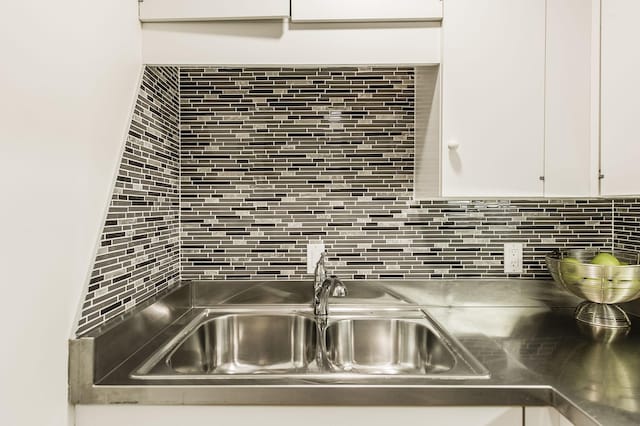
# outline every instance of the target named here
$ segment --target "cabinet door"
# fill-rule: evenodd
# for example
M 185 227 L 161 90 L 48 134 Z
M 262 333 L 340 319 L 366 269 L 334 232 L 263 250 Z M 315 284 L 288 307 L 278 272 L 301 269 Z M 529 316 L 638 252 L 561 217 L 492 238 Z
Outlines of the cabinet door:
M 522 426 L 522 407 L 348 407 L 314 406 L 301 407 L 293 406 L 163 406 L 121 405 L 76 405 L 76 426 L 136 426 L 140 425 L 171 426 L 182 424 L 195 425 L 210 425 L 215 424 L 241 426 L 252 426 L 258 424 L 262 426 L 327 426 L 350 426 L 354 425 L 385 426 L 393 424 L 444 426 L 450 425 L 499 426 Z
M 599 5 L 597 1 L 581 0 L 547 0 L 545 114 L 545 196 L 560 196 L 581 197 L 598 195 L 598 165 L 599 63 L 598 59 L 599 21 Z
M 179 1 L 173 0 L 145 0 L 140 2 L 139 11 L 139 17 L 142 22 L 199 21 L 237 19 L 269 19 L 289 17 L 289 0 L 183 0 Z
M 551 407 L 526 407 L 525 410 L 524 420 L 523 424 L 527 426 L 573 426 L 573 424 L 558 411 Z
M 443 11 L 442 126 L 443 196 L 542 196 L 543 192 L 544 142 L 545 12 L 545 0 L 446 0 Z
M 291 18 L 293 22 L 325 22 L 368 21 L 433 21 L 442 19 L 442 0 L 291 0 Z
M 640 158 L 640 50 L 637 45 L 640 38 L 640 27 L 637 20 L 640 15 L 640 2 L 636 0 L 602 1 L 601 69 L 601 169 L 604 176 L 601 182 L 601 195 L 627 195 L 640 194 L 640 169 L 638 165 Z

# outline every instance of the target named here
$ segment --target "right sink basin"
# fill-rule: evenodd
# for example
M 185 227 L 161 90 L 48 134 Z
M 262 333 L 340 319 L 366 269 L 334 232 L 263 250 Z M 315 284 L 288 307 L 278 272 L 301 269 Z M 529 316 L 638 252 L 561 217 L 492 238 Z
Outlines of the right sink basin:
M 422 323 L 410 320 L 379 318 L 340 319 L 327 327 L 325 338 L 327 362 L 333 370 L 364 374 L 389 374 L 393 375 L 412 374 L 441 374 L 452 370 L 456 363 L 455 355 L 443 341 L 441 337 L 430 328 Z
M 320 338 L 326 366 L 330 372 L 366 377 L 389 376 L 449 380 L 489 378 L 488 371 L 454 338 L 443 329 L 429 316 L 421 310 L 402 310 L 398 311 L 361 312 L 355 311 L 338 313 L 330 317 L 324 326 Z

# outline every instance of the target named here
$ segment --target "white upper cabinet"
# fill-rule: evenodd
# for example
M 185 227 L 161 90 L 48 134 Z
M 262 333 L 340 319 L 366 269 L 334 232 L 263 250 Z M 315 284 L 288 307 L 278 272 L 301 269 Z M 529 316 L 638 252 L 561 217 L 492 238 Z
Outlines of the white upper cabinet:
M 198 21 L 242 19 L 275 19 L 289 17 L 290 9 L 289 0 L 143 0 L 139 5 L 139 17 L 142 22 Z
M 442 0 L 291 0 L 291 18 L 293 22 L 325 22 L 374 21 L 434 21 L 442 19 Z
M 599 92 L 598 88 L 599 70 L 599 12 L 598 1 L 582 0 L 547 0 L 545 116 L 545 184 L 544 195 L 553 197 L 566 196 L 598 196 L 598 130 Z
M 601 183 L 601 196 L 640 194 L 640 97 L 640 49 L 637 45 L 640 41 L 640 26 L 637 21 L 640 14 L 640 0 L 610 0 L 602 2 L 601 75 L 601 169 L 603 176 Z
M 446 0 L 443 23 L 442 92 L 442 195 L 448 197 L 478 196 L 483 197 L 582 197 L 598 195 L 599 125 L 599 0 Z
M 448 197 L 486 197 L 543 196 L 544 145 L 545 69 L 545 0 L 447 0 L 444 4 L 443 27 L 442 85 L 442 195 Z

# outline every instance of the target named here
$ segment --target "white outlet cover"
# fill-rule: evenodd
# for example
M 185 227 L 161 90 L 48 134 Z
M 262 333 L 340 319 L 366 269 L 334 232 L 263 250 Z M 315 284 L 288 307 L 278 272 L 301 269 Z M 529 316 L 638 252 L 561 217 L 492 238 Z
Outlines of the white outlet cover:
M 504 243 L 504 272 L 508 274 L 515 274 L 523 272 L 523 243 Z
M 323 242 L 316 242 L 312 243 L 308 243 L 307 248 L 307 274 L 314 274 L 316 265 L 319 260 L 321 255 L 325 250 L 325 246 Z

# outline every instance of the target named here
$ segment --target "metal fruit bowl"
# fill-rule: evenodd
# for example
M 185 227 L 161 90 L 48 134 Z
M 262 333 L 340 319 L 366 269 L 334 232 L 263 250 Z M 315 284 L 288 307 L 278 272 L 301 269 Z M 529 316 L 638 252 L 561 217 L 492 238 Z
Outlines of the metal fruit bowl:
M 566 290 L 593 303 L 580 305 L 577 309 L 576 316 L 579 320 L 595 325 L 609 327 L 627 327 L 630 323 L 623 310 L 613 304 L 631 301 L 640 297 L 640 259 L 638 253 L 618 250 L 613 252 L 606 250 L 586 249 L 584 250 L 574 250 L 558 251 L 546 256 L 546 263 L 556 283 Z M 589 263 L 601 251 L 613 254 L 617 259 L 627 264 L 618 266 L 593 264 Z

